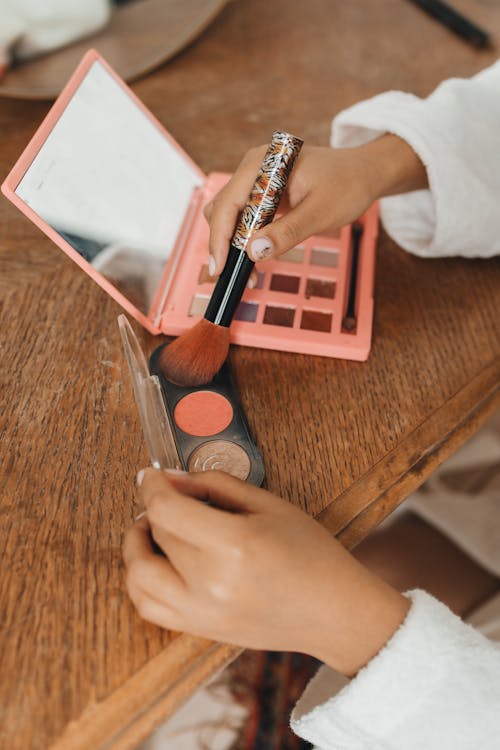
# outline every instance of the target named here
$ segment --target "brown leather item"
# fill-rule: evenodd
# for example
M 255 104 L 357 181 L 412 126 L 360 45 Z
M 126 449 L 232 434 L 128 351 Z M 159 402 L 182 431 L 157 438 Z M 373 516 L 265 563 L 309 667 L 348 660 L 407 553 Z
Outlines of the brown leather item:
M 0 82 L 0 96 L 27 99 L 55 99 L 85 52 L 95 46 L 122 78 L 129 82 L 143 76 L 171 58 L 200 35 L 226 4 L 225 0 L 137 0 L 114 9 L 109 24 L 99 32 L 63 48 L 14 66 Z

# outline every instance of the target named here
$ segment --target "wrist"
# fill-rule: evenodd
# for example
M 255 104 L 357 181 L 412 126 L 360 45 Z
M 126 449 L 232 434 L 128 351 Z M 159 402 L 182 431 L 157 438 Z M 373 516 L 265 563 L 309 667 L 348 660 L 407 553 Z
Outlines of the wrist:
M 322 643 L 314 655 L 325 663 L 346 676 L 352 677 L 374 657 L 388 642 L 404 621 L 411 605 L 410 600 L 363 567 L 357 581 L 351 580 L 348 590 L 342 595 L 342 613 L 328 613 L 325 618 L 325 623 L 322 629 Z
M 373 200 L 388 196 L 395 195 L 428 188 L 428 178 L 426 168 L 416 153 L 407 142 L 397 136 L 387 132 L 382 136 L 361 147 L 364 152 L 363 156 L 367 160 L 368 166 L 366 170 L 372 187 Z

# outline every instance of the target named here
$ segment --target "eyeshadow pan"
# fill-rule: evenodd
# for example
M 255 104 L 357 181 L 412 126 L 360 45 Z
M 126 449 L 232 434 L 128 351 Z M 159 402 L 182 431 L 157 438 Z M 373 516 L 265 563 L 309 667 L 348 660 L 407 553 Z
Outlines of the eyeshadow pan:
M 265 311 L 263 321 L 264 324 L 274 325 L 288 327 L 293 327 L 295 308 L 285 307 L 279 307 L 267 305 Z
M 306 299 L 313 297 L 328 298 L 333 299 L 335 296 L 335 291 L 336 285 L 334 281 L 325 279 L 308 278 L 306 284 L 306 290 L 305 295 Z
M 264 285 L 265 276 L 265 272 L 258 271 L 257 274 L 257 278 L 256 289 L 262 289 Z
M 201 472 L 209 470 L 219 470 L 224 471 L 242 480 L 246 480 L 250 472 L 251 465 L 249 457 L 246 451 L 239 444 L 224 440 L 212 440 L 197 447 L 190 456 L 188 462 L 188 469 L 192 472 Z
M 334 250 L 322 248 L 313 248 L 311 254 L 311 264 L 316 266 L 329 267 L 338 267 L 338 252 Z
M 300 277 L 281 274 L 273 274 L 271 278 L 270 290 L 297 294 L 300 286 Z
M 202 316 L 204 315 L 208 305 L 209 299 L 208 297 L 204 297 L 197 295 L 195 295 L 192 300 L 190 308 L 188 314 L 190 316 Z
M 319 311 L 303 310 L 300 327 L 303 329 L 321 332 L 330 332 L 332 323 L 332 314 Z
M 255 322 L 257 317 L 258 309 L 258 304 L 244 301 L 241 301 L 238 307 L 233 319 L 248 322 Z
M 304 259 L 304 247 L 298 246 L 293 248 L 285 253 L 277 257 L 276 260 L 280 261 L 298 263 L 302 263 Z
M 229 401 L 223 396 L 213 391 L 204 390 L 202 391 L 195 391 L 183 397 L 176 405 L 174 411 L 174 418 L 178 427 L 186 433 L 195 436 L 203 437 L 215 435 L 225 429 L 233 419 L 233 409 Z

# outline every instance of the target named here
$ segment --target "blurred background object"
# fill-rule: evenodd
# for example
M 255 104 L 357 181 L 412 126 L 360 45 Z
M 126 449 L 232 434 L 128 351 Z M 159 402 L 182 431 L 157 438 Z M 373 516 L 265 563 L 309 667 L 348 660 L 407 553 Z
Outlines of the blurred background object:
M 34 0 L 0 0 L 0 62 L 2 76 L 17 61 L 18 63 L 62 46 L 99 30 L 108 23 L 111 13 L 111 0 L 78 0 L 70 5 L 63 0 L 49 0 L 42 4 Z
M 409 0 L 453 32 L 472 45 L 478 48 L 482 48 L 487 47 L 491 44 L 491 40 L 489 32 L 480 27 L 452 6 L 440 0 Z
M 227 0 L 123 0 L 113 3 L 108 0 L 74 0 L 70 4 L 63 0 L 0 0 L 0 96 L 33 99 L 55 99 L 87 48 L 96 47 L 124 79 L 129 82 L 143 76 L 175 55 L 202 33 L 226 4 Z

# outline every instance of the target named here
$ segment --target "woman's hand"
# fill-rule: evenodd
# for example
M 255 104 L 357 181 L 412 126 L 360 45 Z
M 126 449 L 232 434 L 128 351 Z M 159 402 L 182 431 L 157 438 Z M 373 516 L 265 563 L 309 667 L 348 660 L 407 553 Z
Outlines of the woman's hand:
M 374 141 L 356 148 L 303 147 L 289 179 L 286 193 L 290 210 L 283 216 L 255 233 L 246 249 L 252 260 L 257 261 L 280 255 L 314 234 L 341 227 L 357 219 L 376 200 L 382 196 L 406 192 L 427 187 L 427 174 L 422 162 L 405 141 L 391 134 L 387 134 Z M 266 149 L 262 146 L 249 150 L 228 183 L 204 209 L 210 228 L 209 250 L 211 257 L 209 266 L 211 275 L 217 275 L 222 271 L 239 213 L 246 203 Z
M 320 525 L 296 507 L 269 493 L 220 472 L 173 474 L 147 469 L 141 477 L 140 491 L 147 513 L 127 534 L 124 549 L 129 594 L 142 617 L 163 627 L 252 648 L 300 651 L 314 655 L 345 674 L 352 675 L 373 656 L 390 637 L 405 617 L 409 601 L 362 566 Z M 153 553 L 151 535 L 164 552 L 166 557 Z

